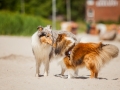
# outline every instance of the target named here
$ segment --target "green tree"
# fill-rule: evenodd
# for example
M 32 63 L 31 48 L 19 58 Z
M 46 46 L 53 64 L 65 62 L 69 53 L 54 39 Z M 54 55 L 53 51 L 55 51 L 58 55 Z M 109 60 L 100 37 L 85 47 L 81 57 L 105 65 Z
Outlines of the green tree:
M 38 16 L 41 16 L 47 18 L 51 17 L 52 13 L 52 0 L 24 0 L 25 8 L 25 12 L 26 14 L 30 14 Z M 87 0 L 70 0 L 71 2 L 71 16 L 72 20 L 84 19 L 85 13 L 85 1 Z M 0 0 L 0 10 L 6 10 L 14 12 L 20 12 L 21 14 L 21 1 L 23 0 Z M 57 14 L 57 15 L 61 15 L 65 17 L 66 19 L 66 0 L 56 0 Z

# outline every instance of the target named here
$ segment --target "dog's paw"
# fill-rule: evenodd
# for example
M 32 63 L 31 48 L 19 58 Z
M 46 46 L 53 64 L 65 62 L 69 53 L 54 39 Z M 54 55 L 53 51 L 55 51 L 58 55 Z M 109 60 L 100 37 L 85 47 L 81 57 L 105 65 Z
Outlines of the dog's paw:
M 75 79 L 75 77 L 69 77 L 66 79 Z
M 62 75 L 61 78 L 66 79 L 69 77 L 66 75 Z
M 48 74 L 46 73 L 44 73 L 44 77 L 48 76 Z
M 75 79 L 75 77 L 74 76 L 68 75 L 68 79 Z
M 63 76 L 61 74 L 57 74 L 53 76 L 59 77 Z
M 40 75 L 39 74 L 35 74 L 35 77 L 39 77 Z

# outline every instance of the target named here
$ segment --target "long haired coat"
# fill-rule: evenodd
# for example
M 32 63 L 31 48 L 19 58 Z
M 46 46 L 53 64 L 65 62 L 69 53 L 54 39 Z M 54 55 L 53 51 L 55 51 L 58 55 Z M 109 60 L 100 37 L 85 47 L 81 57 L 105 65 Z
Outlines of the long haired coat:
M 98 77 L 98 73 L 102 66 L 108 62 L 112 59 L 118 56 L 119 50 L 115 45 L 107 44 L 102 44 L 101 42 L 99 43 L 75 43 L 74 39 L 65 35 L 66 34 L 59 34 L 56 40 L 56 41 L 53 46 L 55 47 L 55 50 L 56 54 L 62 54 L 60 55 L 64 56 L 63 62 L 65 66 L 61 68 L 65 71 L 64 69 L 67 69 L 68 71 L 73 70 L 75 74 L 78 74 L 78 70 L 81 66 L 82 67 L 86 66 L 91 73 L 91 78 L 96 78 Z M 46 40 L 47 43 L 51 44 L 49 37 L 47 37 Z M 69 71 L 68 75 L 68 78 L 72 78 L 72 74 Z
M 35 32 L 32 36 L 32 47 L 33 53 L 35 57 L 36 63 L 36 77 L 39 77 L 40 75 L 40 70 L 39 70 L 42 62 L 44 66 L 44 76 L 47 76 L 48 74 L 49 67 L 49 63 L 51 56 L 52 49 L 51 45 L 48 44 L 41 41 L 40 38 L 46 34 L 47 33 L 51 33 L 49 29 L 50 29 L 50 26 L 44 27 L 44 28 L 40 26 L 36 29 L 39 30 Z

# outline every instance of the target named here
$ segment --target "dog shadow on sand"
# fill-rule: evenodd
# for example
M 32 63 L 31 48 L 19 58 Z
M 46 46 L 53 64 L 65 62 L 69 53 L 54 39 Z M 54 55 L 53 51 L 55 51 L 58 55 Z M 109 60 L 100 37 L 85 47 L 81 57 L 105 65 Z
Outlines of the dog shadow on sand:
M 68 77 L 68 75 L 65 75 L 57 74 L 53 76 L 58 77 L 65 79 L 69 78 Z M 88 79 L 90 77 L 78 76 L 73 78 L 71 79 Z
M 87 76 L 78 76 L 71 79 L 90 79 L 90 75 L 85 75 Z M 68 77 L 68 75 L 65 75 L 57 74 L 53 76 L 58 77 L 65 79 L 69 78 Z M 95 79 L 102 80 L 109 80 L 107 78 L 99 77 Z M 115 79 L 111 79 L 114 80 L 118 80 L 120 78 L 113 78 Z

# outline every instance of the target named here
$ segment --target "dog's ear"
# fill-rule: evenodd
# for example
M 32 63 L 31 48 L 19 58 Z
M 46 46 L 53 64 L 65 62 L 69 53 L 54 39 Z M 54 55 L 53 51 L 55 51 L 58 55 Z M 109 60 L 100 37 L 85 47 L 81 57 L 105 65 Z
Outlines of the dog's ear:
M 37 30 L 42 31 L 43 29 L 43 27 L 42 26 L 38 26 L 37 29 Z
M 67 34 L 59 34 L 61 38 L 64 38 L 66 35 Z
M 50 30 L 52 27 L 51 25 L 47 25 L 47 26 Z
M 57 41 L 61 41 L 66 35 L 67 34 L 58 34 L 58 36 Z

